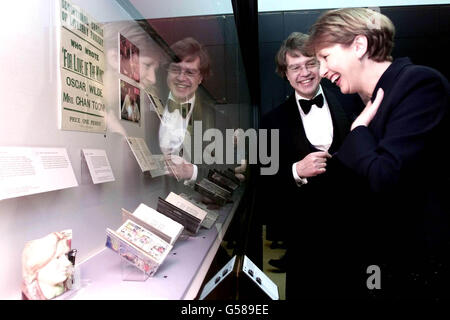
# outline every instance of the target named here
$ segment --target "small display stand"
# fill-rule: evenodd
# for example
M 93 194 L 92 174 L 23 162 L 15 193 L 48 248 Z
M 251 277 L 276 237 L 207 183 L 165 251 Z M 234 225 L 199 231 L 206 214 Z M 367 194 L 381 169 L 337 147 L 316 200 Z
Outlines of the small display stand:
M 148 276 L 152 276 L 157 270 L 167 256 L 173 246 L 142 226 L 128 219 L 120 228 L 115 231 L 107 228 L 106 233 L 106 242 L 105 246 L 118 254 L 122 260 L 129 263 Z M 124 273 L 131 275 L 124 278 L 133 278 L 130 271 Z M 129 268 L 122 268 L 126 270 Z
M 143 271 L 138 268 L 133 264 L 125 259 L 121 257 L 120 256 L 121 262 L 121 266 L 122 280 L 125 281 L 138 281 L 145 282 L 150 276 Z
M 67 300 L 72 298 L 77 295 L 79 291 L 86 287 L 90 284 L 90 280 L 88 279 L 82 279 L 81 270 L 80 266 L 78 265 L 79 266 L 75 266 L 74 271 L 72 277 L 72 279 L 69 279 L 67 283 L 68 290 L 61 295 L 53 299 L 56 300 Z

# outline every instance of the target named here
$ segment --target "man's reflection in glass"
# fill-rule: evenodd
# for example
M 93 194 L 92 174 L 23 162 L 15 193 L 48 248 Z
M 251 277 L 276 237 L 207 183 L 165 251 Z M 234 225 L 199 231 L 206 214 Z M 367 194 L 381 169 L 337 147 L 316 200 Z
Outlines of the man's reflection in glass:
M 189 37 L 172 44 L 171 48 L 175 54 L 179 59 L 179 61 L 170 63 L 167 67 L 167 85 L 170 90 L 165 109 L 163 115 L 159 133 L 160 148 L 167 158 L 175 176 L 180 179 L 193 182 L 197 179 L 198 171 L 198 167 L 190 162 L 192 156 L 192 146 L 194 129 L 193 128 L 194 121 L 201 121 L 202 125 L 202 131 L 214 127 L 215 118 L 214 109 L 202 95 L 198 89 L 203 80 L 210 75 L 210 59 L 208 53 L 198 41 Z

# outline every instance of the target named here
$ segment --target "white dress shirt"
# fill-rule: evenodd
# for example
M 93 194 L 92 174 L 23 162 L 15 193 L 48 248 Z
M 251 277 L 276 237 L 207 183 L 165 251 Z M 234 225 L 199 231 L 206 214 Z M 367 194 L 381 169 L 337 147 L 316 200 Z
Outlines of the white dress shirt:
M 295 91 L 295 97 L 305 132 L 307 138 L 312 145 L 319 150 L 327 152 L 333 141 L 333 125 L 330 110 L 321 86 L 319 84 L 319 89 L 315 96 L 322 94 L 324 99 L 324 104 L 320 109 L 314 104 L 308 114 L 305 114 L 300 106 L 299 99 L 305 99 Z M 296 168 L 297 162 L 292 165 L 292 170 L 294 179 L 299 186 L 307 183 L 307 179 L 302 177 L 298 176 Z
M 179 110 L 177 109 L 172 112 L 168 111 L 167 103 L 163 112 L 161 125 L 159 129 L 159 140 L 161 151 L 165 154 L 173 154 L 178 155 L 183 147 L 183 144 L 188 127 L 189 121 L 192 116 L 195 104 L 195 94 L 192 98 L 182 103 L 190 103 L 191 106 L 186 118 L 183 118 Z M 193 165 L 193 176 L 187 181 L 191 182 L 197 180 L 198 169 L 196 165 Z M 174 96 L 170 92 L 168 99 L 175 101 Z M 183 152 L 183 156 L 185 156 L 186 152 Z

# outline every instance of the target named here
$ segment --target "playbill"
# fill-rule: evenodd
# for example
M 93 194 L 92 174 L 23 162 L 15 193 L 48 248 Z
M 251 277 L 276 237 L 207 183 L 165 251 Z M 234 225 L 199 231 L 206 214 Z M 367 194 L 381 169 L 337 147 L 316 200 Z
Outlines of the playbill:
M 59 118 L 59 125 L 62 130 L 69 130 L 102 133 L 106 132 L 106 111 L 104 93 L 105 89 L 103 76 L 105 69 L 105 56 L 103 38 L 103 29 L 86 11 L 67 0 L 57 0 L 58 30 L 57 40 L 58 70 L 58 98 L 60 107 Z

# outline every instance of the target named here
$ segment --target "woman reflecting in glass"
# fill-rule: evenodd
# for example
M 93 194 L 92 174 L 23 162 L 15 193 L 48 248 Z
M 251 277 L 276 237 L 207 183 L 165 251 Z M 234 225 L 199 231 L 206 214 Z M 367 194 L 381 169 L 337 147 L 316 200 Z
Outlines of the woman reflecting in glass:
M 73 272 L 73 266 L 67 256 L 71 248 L 71 244 L 72 234 L 71 229 L 59 232 L 54 232 L 42 238 L 31 241 L 26 244 L 22 254 L 22 264 L 23 280 L 22 291 L 24 299 L 35 300 L 42 300 L 51 299 L 65 292 L 67 288 L 66 283 L 67 279 L 70 278 Z
M 372 295 L 382 297 L 437 297 L 448 296 L 449 252 L 449 170 L 442 152 L 447 148 L 449 139 L 449 85 L 447 79 L 434 69 L 413 64 L 409 58 L 392 59 L 391 53 L 394 43 L 395 28 L 389 18 L 378 12 L 363 8 L 347 8 L 325 12 L 311 28 L 309 47 L 316 55 L 320 63 L 320 75 L 327 78 L 345 94 L 358 93 L 367 104 L 365 108 L 352 124 L 351 131 L 334 157 L 359 176 L 370 189 L 366 200 L 356 199 L 349 206 L 358 208 L 361 218 L 352 228 L 364 231 L 354 240 L 361 243 L 361 253 L 366 255 L 366 266 L 377 265 L 381 272 L 380 290 L 367 290 Z M 361 286 L 372 287 L 366 280 L 371 275 L 366 273 L 361 280 Z

